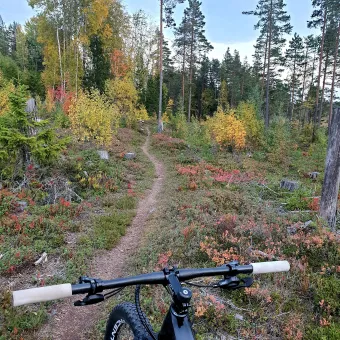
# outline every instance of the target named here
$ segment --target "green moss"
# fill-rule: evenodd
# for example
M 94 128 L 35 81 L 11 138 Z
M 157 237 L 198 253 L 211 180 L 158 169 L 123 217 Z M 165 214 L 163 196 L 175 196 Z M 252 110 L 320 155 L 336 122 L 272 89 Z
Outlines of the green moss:
M 125 234 L 127 226 L 130 224 L 135 214 L 134 212 L 115 212 L 109 215 L 99 217 L 95 219 L 94 233 L 95 243 L 98 248 L 103 248 L 108 250 L 113 248 L 118 242 L 121 237 Z
M 315 328 L 312 326 L 307 329 L 305 338 L 309 340 L 339 340 L 340 338 L 340 324 L 332 324 L 331 326 L 327 327 L 319 327 Z

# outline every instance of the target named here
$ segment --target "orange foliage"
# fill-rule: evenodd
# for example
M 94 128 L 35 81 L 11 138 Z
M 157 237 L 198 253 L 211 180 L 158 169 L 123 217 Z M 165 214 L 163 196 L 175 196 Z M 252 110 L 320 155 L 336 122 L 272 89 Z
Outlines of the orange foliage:
M 74 94 L 73 92 L 69 92 L 65 94 L 65 96 L 63 104 L 63 110 L 65 114 L 68 114 L 73 100 Z
M 115 49 L 114 50 L 111 55 L 111 72 L 113 76 L 117 77 L 122 78 L 126 76 L 129 70 L 129 66 L 127 62 L 126 58 L 121 50 Z

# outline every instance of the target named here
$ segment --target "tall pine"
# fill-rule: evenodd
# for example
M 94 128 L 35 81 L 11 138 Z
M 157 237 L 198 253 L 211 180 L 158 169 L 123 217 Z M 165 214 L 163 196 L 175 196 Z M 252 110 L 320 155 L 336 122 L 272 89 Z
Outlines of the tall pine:
M 283 0 L 259 0 L 256 8 L 254 11 L 244 12 L 242 13 L 249 15 L 253 15 L 259 18 L 259 22 L 255 25 L 255 29 L 260 31 L 260 35 L 257 40 L 256 49 L 255 53 L 262 59 L 263 70 L 266 75 L 265 117 L 265 125 L 268 129 L 270 118 L 270 88 L 277 78 L 277 69 L 282 63 L 282 52 L 286 42 L 285 34 L 290 34 L 292 30 L 292 27 L 290 23 L 290 18 L 285 9 L 286 5 Z

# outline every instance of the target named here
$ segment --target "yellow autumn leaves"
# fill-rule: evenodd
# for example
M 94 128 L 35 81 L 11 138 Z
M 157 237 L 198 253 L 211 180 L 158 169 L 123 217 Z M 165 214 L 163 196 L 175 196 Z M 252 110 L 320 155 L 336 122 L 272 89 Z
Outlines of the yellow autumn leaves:
M 236 149 L 242 149 L 247 146 L 250 147 L 258 144 L 262 129 L 261 123 L 257 120 L 254 106 L 249 103 L 241 103 L 237 109 L 226 112 L 219 106 L 217 111 L 213 117 L 207 119 L 206 125 L 212 136 L 219 145 L 230 146 Z
M 73 132 L 79 140 L 93 140 L 100 145 L 108 145 L 112 140 L 113 133 L 118 129 L 120 119 L 120 115 L 115 107 L 109 103 L 100 95 L 98 91 L 94 91 L 90 94 L 85 94 L 84 92 L 80 92 L 77 98 L 74 98 L 69 110 L 69 116 Z
M 70 119 L 72 129 L 76 137 L 80 140 L 93 140 L 96 144 L 103 145 L 108 145 L 112 140 L 113 135 L 116 134 L 118 128 L 121 121 L 124 121 L 126 126 L 130 127 L 134 125 L 140 120 L 148 120 L 149 116 L 144 106 L 138 107 L 138 94 L 131 79 L 127 78 L 117 79 L 108 81 L 106 85 L 106 93 L 101 95 L 97 90 L 90 93 L 79 92 L 78 96 L 73 98 L 68 114 Z
M 14 87 L 13 83 L 5 80 L 0 70 L 0 116 L 6 113 L 9 109 L 9 94 L 13 92 L 14 91 Z
M 220 106 L 218 110 L 213 117 L 208 119 L 207 122 L 208 129 L 212 134 L 217 143 L 221 145 L 231 145 L 237 149 L 241 149 L 245 147 L 246 143 L 246 131 L 244 126 L 242 122 L 236 118 L 234 112 L 225 113 Z

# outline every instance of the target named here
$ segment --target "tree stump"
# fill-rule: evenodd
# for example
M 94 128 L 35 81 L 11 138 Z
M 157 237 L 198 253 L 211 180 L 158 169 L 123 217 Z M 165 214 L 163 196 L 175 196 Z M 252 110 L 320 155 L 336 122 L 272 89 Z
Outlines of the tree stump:
M 291 191 L 294 191 L 298 189 L 300 185 L 299 186 L 299 182 L 295 181 L 287 180 L 288 179 L 283 179 L 280 184 L 280 188 L 283 189 Z
M 338 196 L 340 181 L 340 108 L 337 108 L 334 112 L 329 130 L 329 137 L 324 180 L 320 204 L 320 216 L 326 220 L 330 228 L 335 231 L 336 227 L 336 220 Z

